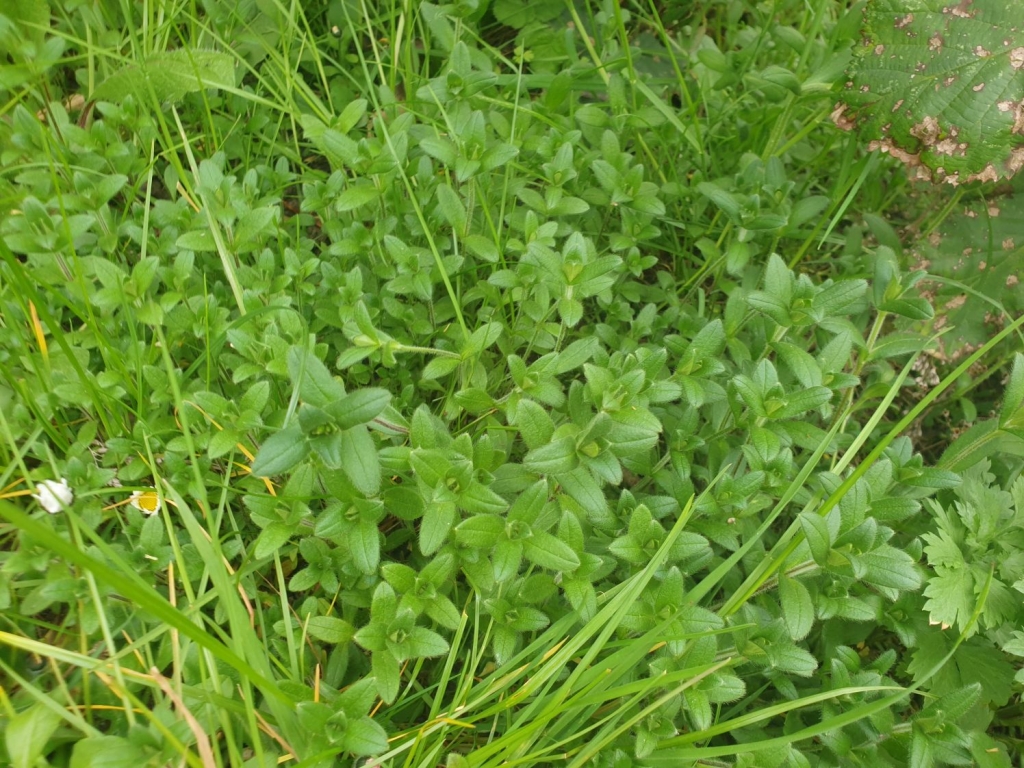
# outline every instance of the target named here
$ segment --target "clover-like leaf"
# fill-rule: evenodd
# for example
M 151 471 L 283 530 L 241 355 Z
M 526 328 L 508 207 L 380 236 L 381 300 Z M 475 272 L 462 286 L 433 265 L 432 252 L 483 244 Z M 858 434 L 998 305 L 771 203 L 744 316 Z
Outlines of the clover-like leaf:
M 999 0 L 873 0 L 865 6 L 863 43 L 849 71 L 849 81 L 832 118 L 840 127 L 849 128 L 860 122 L 872 139 L 870 147 L 884 151 L 908 165 L 916 177 L 956 184 L 971 181 L 994 181 L 1012 176 L 1024 166 L 1024 27 L 1020 22 L 1020 5 Z

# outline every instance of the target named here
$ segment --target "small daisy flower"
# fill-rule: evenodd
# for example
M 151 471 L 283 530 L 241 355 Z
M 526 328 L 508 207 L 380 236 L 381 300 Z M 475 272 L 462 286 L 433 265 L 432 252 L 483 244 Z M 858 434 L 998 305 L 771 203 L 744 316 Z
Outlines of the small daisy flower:
M 130 505 L 147 515 L 153 515 L 160 511 L 161 503 L 158 495 L 155 490 L 150 490 L 146 491 L 134 491 L 129 500 Z
M 54 480 L 44 480 L 36 486 L 36 493 L 31 494 L 49 514 L 55 514 L 70 506 L 73 501 L 74 495 L 66 479 L 62 478 L 59 482 Z

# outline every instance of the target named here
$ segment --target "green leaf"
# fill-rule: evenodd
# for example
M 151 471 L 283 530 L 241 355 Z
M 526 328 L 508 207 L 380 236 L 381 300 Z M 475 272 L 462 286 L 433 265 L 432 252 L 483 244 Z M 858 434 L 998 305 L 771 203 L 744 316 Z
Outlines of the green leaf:
M 234 59 L 230 54 L 192 49 L 180 49 L 154 54 L 139 62 L 126 65 L 102 82 L 92 93 L 92 98 L 101 101 L 121 102 L 130 95 L 143 102 L 148 102 L 150 98 L 150 88 L 158 101 L 180 101 L 186 94 L 208 88 L 233 88 L 235 84 Z
M 354 184 L 343 191 L 339 196 L 335 204 L 336 208 L 339 212 L 345 212 L 355 210 L 361 207 L 377 200 L 381 193 L 375 186 L 368 182 Z
M 960 645 L 953 657 L 959 676 L 959 685 L 980 684 L 982 691 L 982 700 L 993 703 L 998 707 L 1007 703 L 1013 690 L 1013 678 L 1014 668 L 1000 651 L 989 641 L 976 637 Z
M 378 693 L 382 700 L 388 703 L 392 702 L 398 695 L 401 679 L 399 662 L 386 650 L 372 653 L 371 669 L 377 683 Z
M 333 718 L 332 711 L 328 704 L 306 700 L 299 703 L 296 709 L 298 724 L 306 733 L 311 734 L 323 732 L 328 728 L 328 724 Z
M 740 199 L 717 184 L 709 182 L 701 182 L 696 186 L 699 193 L 710 200 L 730 218 L 738 221 L 741 209 L 743 204 Z
M 310 435 L 319 433 L 323 427 L 333 423 L 333 418 L 324 410 L 304 403 L 299 407 L 298 414 L 298 424 L 304 435 Z
M 970 745 L 971 753 L 977 768 L 1012 768 L 1013 764 L 1009 756 L 1006 745 L 996 740 L 991 736 L 985 733 L 973 732 Z
M 351 719 L 366 717 L 376 701 L 375 684 L 371 678 L 363 678 L 353 683 L 339 693 L 334 702 L 334 711 L 343 711 Z
M 637 426 L 615 422 L 611 426 L 606 438 L 610 449 L 617 457 L 628 458 L 642 455 L 657 444 L 659 437 L 658 433 L 643 426 Z M 634 416 L 644 412 L 634 410 L 629 412 Z
M 787 394 L 784 407 L 774 415 L 778 418 L 786 419 L 799 415 L 828 403 L 832 396 L 832 391 L 828 388 L 821 385 L 800 390 L 796 392 Z
M 505 524 L 501 518 L 495 515 L 476 515 L 460 523 L 455 529 L 455 534 L 458 541 L 466 546 L 478 549 L 488 549 L 494 545 L 504 532 Z
M 916 353 L 922 350 L 926 344 L 926 340 L 917 334 L 909 332 L 893 332 L 883 337 L 872 347 L 868 357 L 870 360 L 887 359 Z
M 308 455 L 310 449 L 306 439 L 299 427 L 292 427 L 271 435 L 262 445 L 256 455 L 251 468 L 252 475 L 259 477 L 268 477 L 285 473 L 292 469 Z
M 332 127 L 342 133 L 347 133 L 353 129 L 363 118 L 366 114 L 368 103 L 366 99 L 356 99 L 345 106 L 341 113 L 336 116 L 333 121 Z
M 600 340 L 595 336 L 587 336 L 570 344 L 559 353 L 553 368 L 553 373 L 560 375 L 579 368 L 589 361 L 600 348 Z
M 445 53 L 450 53 L 455 46 L 456 36 L 450 20 L 449 20 L 446 7 L 440 7 L 428 2 L 423 2 L 420 9 L 433 37 Z
M 878 305 L 877 309 L 912 319 L 921 320 L 930 319 L 934 313 L 932 306 L 928 301 L 920 297 L 910 297 L 904 296 L 899 298 L 883 302 Z
M 421 375 L 422 380 L 432 380 L 448 374 L 458 368 L 461 363 L 459 359 L 446 356 L 439 356 L 432 359 L 424 368 Z
M 420 551 L 425 555 L 430 555 L 437 551 L 444 543 L 456 520 L 456 509 L 454 503 L 434 501 L 426 505 L 420 525 L 420 533 L 419 537 Z
M 1017 352 L 1014 356 L 1012 369 L 1007 383 L 999 416 L 999 422 L 1001 426 L 1009 425 L 1020 428 L 1024 426 L 1024 418 L 1018 414 L 1024 401 L 1024 355 Z M 1015 422 L 1021 421 L 1019 425 Z
M 916 590 L 921 587 L 921 576 L 915 568 L 914 559 L 906 552 L 895 548 L 889 545 L 885 545 L 857 557 L 867 570 L 864 580 L 875 585 L 903 591 Z
M 413 657 L 422 657 L 429 658 L 445 655 L 448 651 L 449 645 L 440 635 L 428 629 L 421 627 L 414 627 L 410 633 L 408 642 Z
M 369 521 L 361 519 L 350 529 L 350 534 L 346 539 L 348 543 L 353 562 L 357 568 L 365 574 L 371 574 L 375 572 L 379 563 L 380 551 L 380 534 L 376 525 Z
M 452 602 L 447 597 L 437 596 L 427 607 L 425 612 L 434 621 L 441 626 L 451 630 L 457 630 L 461 622 L 461 615 L 459 611 Z
M 357 756 L 369 756 L 381 754 L 388 749 L 387 732 L 378 724 L 369 717 L 362 717 L 355 720 L 350 720 L 343 739 L 341 745 L 345 750 Z
M 788 342 L 780 341 L 773 345 L 788 368 L 802 385 L 807 388 L 821 386 L 822 382 L 822 373 L 821 369 L 813 357 L 800 346 Z
M 523 488 L 508 514 L 509 520 L 518 520 L 528 523 L 534 523 L 544 510 L 548 502 L 548 483 L 544 480 L 539 480 Z
M 815 614 L 812 600 L 807 588 L 798 580 L 780 573 L 779 582 L 779 594 L 783 612 L 783 617 L 792 640 L 799 641 L 806 637 L 813 625 Z
M 792 299 L 794 277 L 792 272 L 781 257 L 776 253 L 772 253 L 765 268 L 764 279 L 764 288 L 765 292 L 781 300 L 784 304 L 788 305 Z
M 490 263 L 497 263 L 500 259 L 500 253 L 497 246 L 492 239 L 476 234 L 470 234 L 465 237 L 463 242 L 467 250 L 474 255 L 483 260 Z
M 551 3 L 536 2 L 532 0 L 495 0 L 491 6 L 496 19 L 507 26 L 517 29 L 521 29 L 529 24 L 539 22 L 549 22 L 558 17 L 563 12 L 563 6 Z
M 147 755 L 141 748 L 127 739 L 117 736 L 105 735 L 86 738 L 76 742 L 72 750 L 68 768 L 137 768 L 146 762 Z
M 988 340 L 993 331 L 992 321 L 998 322 L 1019 315 L 1024 306 L 1024 293 L 1020 286 L 1020 248 L 1024 240 L 1024 208 L 1019 202 L 1024 188 L 1017 177 L 1014 191 L 1006 198 L 968 200 L 946 217 L 941 225 L 927 237 L 922 234 L 912 248 L 929 264 L 928 272 L 946 280 L 930 284 L 936 287 L 934 302 L 937 316 L 946 319 L 946 327 L 955 327 L 955 333 L 945 335 L 942 340 L 944 354 L 956 358 Z M 1021 402 L 1010 396 L 1015 382 L 1012 374 L 1006 393 L 1010 402 Z M 1004 404 L 1000 417 L 1001 425 L 1011 416 Z
M 481 388 L 471 387 L 459 390 L 455 394 L 454 399 L 456 403 L 470 413 L 476 415 L 481 414 L 495 407 L 495 401 L 487 391 Z
M 238 406 L 240 411 L 252 411 L 256 413 L 261 413 L 268 403 L 271 389 L 269 381 L 258 381 L 251 385 L 239 401 Z
M 713 715 L 708 696 L 703 690 L 695 688 L 690 688 L 685 693 L 685 698 L 686 706 L 692 720 L 694 730 L 702 731 L 710 727 L 713 723 Z
M 468 216 L 466 209 L 457 192 L 445 183 L 438 185 L 435 192 L 438 205 L 443 217 L 457 234 L 461 235 L 466 231 Z
M 517 575 L 522 561 L 523 551 L 522 542 L 502 538 L 497 543 L 494 549 L 492 557 L 494 569 L 494 579 L 500 583 L 508 581 Z
M 550 442 L 555 429 L 553 420 L 546 410 L 539 404 L 527 398 L 520 399 L 516 412 L 516 424 L 524 441 L 529 449 L 538 449 Z
M 321 128 L 318 137 L 316 132 L 307 129 L 306 134 L 320 147 L 335 166 L 339 165 L 354 166 L 359 163 L 360 157 L 358 146 L 355 141 L 337 130 Z
M 735 675 L 729 674 L 719 673 L 713 676 L 714 686 L 707 692 L 711 703 L 723 703 L 736 701 L 742 698 L 746 692 L 746 686 L 743 680 Z
M 553 206 L 546 211 L 549 216 L 556 216 L 579 215 L 584 213 L 590 210 L 590 205 L 584 200 L 580 198 L 569 196 L 564 196 Z
M 936 576 L 930 578 L 923 592 L 928 599 L 924 607 L 929 613 L 930 622 L 945 627 L 956 626 L 961 632 L 972 615 L 975 605 L 974 580 L 968 568 L 941 568 Z
M 343 432 L 342 468 L 355 487 L 366 496 L 374 496 L 379 492 L 381 481 L 381 468 L 376 446 L 373 438 L 365 426 L 360 425 Z
M 282 522 L 272 522 L 264 528 L 256 541 L 253 551 L 253 556 L 257 561 L 270 556 L 284 545 L 290 539 L 294 532 L 293 527 Z
M 268 206 L 261 206 L 245 212 L 239 219 L 234 229 L 233 248 L 239 252 L 248 252 L 262 244 L 266 238 L 274 233 L 279 212 L 279 208 Z
M 0 514 L 44 545 L 54 554 L 92 574 L 160 622 L 174 628 L 249 679 L 266 694 L 266 702 L 288 733 L 294 734 L 289 717 L 295 703 L 269 678 L 269 662 L 257 652 L 261 642 L 250 627 L 241 602 L 230 585 L 226 567 L 214 553 L 219 551 L 203 534 L 185 499 L 175 492 L 170 490 L 178 507 L 177 512 L 187 527 L 192 540 L 212 577 L 212 582 L 221 593 L 220 604 L 225 607 L 232 627 L 234 644 L 245 657 L 223 644 L 171 604 L 125 562 L 99 537 L 90 530 L 85 533 L 105 557 L 105 562 L 92 557 L 41 523 L 7 502 L 0 500 Z
M 789 304 L 779 297 L 765 291 L 754 291 L 747 298 L 747 303 L 754 309 L 766 315 L 779 325 L 787 328 L 792 322 L 789 313 Z
M 927 735 L 919 729 L 913 729 L 911 736 L 911 746 L 908 764 L 908 768 L 932 768 L 935 764 L 932 745 Z
M 472 333 L 466 345 L 464 354 L 469 356 L 478 354 L 493 344 L 503 333 L 504 327 L 501 323 L 495 322 L 491 322 L 483 325 Z
M 570 328 L 574 327 L 581 321 L 583 314 L 583 303 L 574 298 L 564 297 L 558 301 L 558 311 L 563 323 Z
M 812 512 L 802 512 L 798 518 L 801 528 L 810 548 L 812 556 L 817 564 L 823 566 L 827 565 L 832 544 L 832 538 L 826 520 L 821 516 Z
M 403 564 L 391 562 L 382 565 L 381 568 L 382 575 L 385 580 L 396 592 L 401 593 L 409 592 L 414 588 L 417 574 L 412 568 Z
M 13 21 L 21 27 L 20 32 L 38 46 L 41 45 L 50 26 L 51 11 L 49 5 L 41 0 L 12 0 L 4 5 L 4 15 Z
M 315 616 L 309 618 L 305 626 L 307 634 L 314 639 L 331 644 L 341 644 L 349 642 L 353 637 L 355 632 L 354 627 L 348 622 L 336 617 L 322 616 Z
M 199 229 L 190 231 L 183 234 L 176 239 L 175 246 L 180 249 L 189 250 L 199 252 L 213 252 L 217 250 L 217 246 L 213 236 L 209 229 Z
M 755 416 L 762 418 L 767 418 L 768 414 L 766 410 L 760 389 L 750 377 L 743 375 L 735 377 L 732 382 L 743 401 Z
M 916 177 L 954 185 L 976 180 L 993 181 L 1012 176 L 1024 165 L 1024 148 L 1015 135 L 1024 131 L 1024 28 L 1020 26 L 1019 8 L 1002 0 L 974 0 L 959 7 L 944 0 L 873 0 L 865 5 L 865 32 L 841 99 L 846 108 L 832 114 L 838 125 L 849 128 L 852 117 L 874 141 L 869 145 L 903 161 Z
M 428 486 L 435 487 L 445 479 L 452 467 L 452 463 L 445 451 L 434 448 L 417 448 L 410 452 L 409 459 L 410 466 L 420 480 Z M 416 420 L 414 420 L 414 430 L 416 430 Z
M 526 455 L 523 460 L 523 464 L 528 470 L 544 474 L 556 474 L 568 472 L 574 469 L 578 463 L 575 442 L 571 437 L 565 437 L 530 451 Z
M 939 699 L 928 704 L 918 717 L 924 718 L 937 715 L 950 721 L 958 720 L 968 713 L 978 702 L 981 696 L 982 688 L 979 683 L 973 683 L 961 687 L 943 695 Z
M 365 649 L 375 653 L 386 650 L 386 625 L 382 620 L 375 623 L 371 623 L 361 628 L 353 634 L 353 639 L 357 644 Z
M 8 723 L 4 736 L 12 768 L 35 768 L 37 760 L 45 754 L 48 743 L 61 721 L 61 716 L 52 708 L 38 703 L 12 717 Z
M 343 430 L 347 430 L 357 425 L 368 423 L 381 414 L 390 403 L 391 395 L 388 391 L 380 388 L 364 388 L 349 393 L 337 401 L 328 405 L 325 409 L 334 419 L 338 427 Z
M 302 347 L 291 346 L 287 354 L 287 365 L 290 378 L 299 389 L 300 398 L 311 405 L 322 408 L 344 397 L 345 389 L 342 383 L 334 378 L 324 364 L 316 357 Z
M 538 631 L 549 625 L 549 619 L 543 612 L 538 609 L 521 605 L 516 608 L 516 617 L 508 622 L 508 627 L 516 632 L 521 632 Z
M 433 136 L 429 136 L 419 140 L 419 146 L 424 152 L 448 166 L 454 166 L 458 155 L 457 148 L 451 141 L 446 138 Z
M 576 553 L 566 544 L 551 534 L 541 531 L 535 531 L 532 536 L 524 541 L 524 553 L 529 560 L 542 567 L 557 571 L 572 571 L 579 567 L 580 561 Z
M 375 524 L 367 520 L 360 519 L 350 530 L 347 538 L 348 546 L 355 567 L 365 573 L 373 573 L 380 562 L 380 532 Z
M 825 287 L 816 293 L 812 301 L 812 307 L 827 316 L 834 316 L 841 315 L 865 295 L 867 287 L 866 281 L 859 279 L 855 280 L 841 280 Z
M 308 445 L 313 452 L 318 455 L 325 466 L 330 469 L 339 469 L 342 465 L 343 435 L 339 431 L 334 433 L 307 438 Z
M 458 500 L 458 506 L 470 513 L 476 514 L 499 513 L 505 510 L 509 506 L 506 501 L 487 486 L 473 480 L 467 489 L 460 494 Z
M 519 148 L 504 142 L 499 142 L 488 147 L 481 159 L 481 166 L 483 170 L 488 171 L 498 168 L 506 164 L 519 155 Z
M 934 467 L 923 467 L 914 474 L 903 477 L 903 482 L 912 487 L 936 489 L 944 488 L 946 489 L 959 487 L 962 481 L 960 475 L 945 469 Z
M 803 648 L 793 645 L 776 644 L 768 648 L 768 657 L 772 667 L 779 671 L 804 677 L 811 677 L 818 667 L 818 663 L 814 656 Z
M 646 558 L 646 552 L 640 545 L 636 538 L 628 535 L 617 538 L 612 541 L 608 547 L 610 553 L 632 564 L 637 565 L 641 564 Z

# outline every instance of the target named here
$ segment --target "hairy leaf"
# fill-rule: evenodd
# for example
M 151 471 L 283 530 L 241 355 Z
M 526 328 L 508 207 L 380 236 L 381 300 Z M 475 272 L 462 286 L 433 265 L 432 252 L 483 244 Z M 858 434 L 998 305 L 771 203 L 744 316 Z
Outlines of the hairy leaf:
M 955 185 L 973 180 L 992 181 L 1012 176 L 1024 166 L 1024 33 L 1018 4 L 1000 0 L 872 0 L 864 7 L 864 40 L 849 71 L 849 79 L 833 118 L 842 127 L 852 127 L 851 120 L 860 123 L 872 140 L 870 145 L 903 161 L 917 177 Z
M 158 101 L 180 101 L 186 94 L 210 87 L 235 87 L 233 58 L 230 54 L 199 50 L 179 49 L 156 54 L 140 62 L 127 65 L 110 76 L 94 90 L 93 99 L 118 102 L 130 94 L 143 101 L 150 99 L 150 88 Z

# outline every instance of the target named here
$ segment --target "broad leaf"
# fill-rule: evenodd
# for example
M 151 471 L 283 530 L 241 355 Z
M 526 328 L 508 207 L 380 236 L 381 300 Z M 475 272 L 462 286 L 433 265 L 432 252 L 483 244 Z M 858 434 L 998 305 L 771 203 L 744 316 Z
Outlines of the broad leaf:
M 380 462 L 375 442 L 365 426 L 360 425 L 348 430 L 343 434 L 343 443 L 341 461 L 342 469 L 358 490 L 368 496 L 375 496 L 380 489 L 381 477 Z
M 135 768 L 146 762 L 147 755 L 141 748 L 127 739 L 116 736 L 105 735 L 86 738 L 75 743 L 68 768 Z
M 797 641 L 802 640 L 809 633 L 815 619 L 813 604 L 810 594 L 807 589 L 799 580 L 780 574 L 779 583 L 779 595 L 782 606 L 784 619 L 791 638 Z
M 535 532 L 533 536 L 525 540 L 524 544 L 526 557 L 539 566 L 558 571 L 570 571 L 580 566 L 580 560 L 574 551 L 566 544 L 554 536 L 544 532 Z
M 8 753 L 12 768 L 33 768 L 39 758 L 43 756 L 48 742 L 61 721 L 60 715 L 51 708 L 38 703 L 11 718 L 4 734 Z
M 386 390 L 379 388 L 367 388 L 353 391 L 326 407 L 326 411 L 332 416 L 340 429 L 348 429 L 357 425 L 370 422 L 382 412 L 388 405 L 391 399 L 390 393 Z
M 306 624 L 306 632 L 310 637 L 331 644 L 345 643 L 352 639 L 354 633 L 354 629 L 351 624 L 337 617 L 318 616 L 310 618 Z
M 1024 92 L 1024 31 L 1019 4 L 1002 0 L 870 0 L 865 7 L 863 44 L 852 66 L 841 104 L 832 117 L 842 127 L 852 127 L 851 117 L 874 139 L 869 148 L 882 150 L 906 163 L 915 176 L 954 185 L 975 180 L 994 181 L 1012 176 L 1024 166 Z
M 91 96 L 97 100 L 119 102 L 131 94 L 141 101 L 148 101 L 150 97 L 150 88 L 158 101 L 180 101 L 186 94 L 211 87 L 235 87 L 234 58 L 229 54 L 201 50 L 179 49 L 155 54 L 140 62 L 127 65 L 110 76 L 97 87 Z
M 307 440 L 298 427 L 292 427 L 271 435 L 262 445 L 253 462 L 251 469 L 252 475 L 266 477 L 282 474 L 289 471 L 305 458 L 309 451 Z

